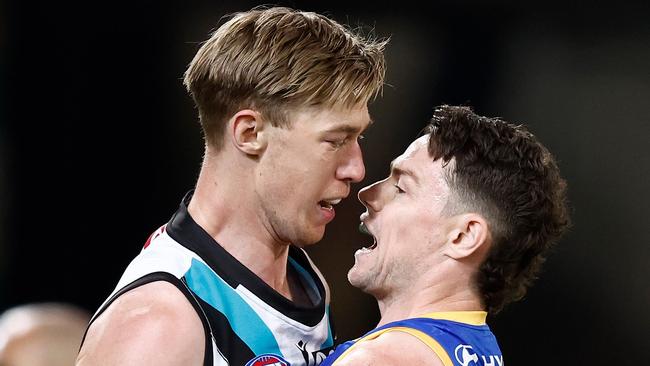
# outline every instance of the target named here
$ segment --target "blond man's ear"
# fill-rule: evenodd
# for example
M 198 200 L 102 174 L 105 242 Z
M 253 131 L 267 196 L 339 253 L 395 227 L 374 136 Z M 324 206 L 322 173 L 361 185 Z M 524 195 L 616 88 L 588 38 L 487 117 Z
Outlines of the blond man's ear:
M 264 133 L 265 125 L 265 121 L 259 112 L 248 109 L 238 111 L 230 120 L 229 123 L 229 137 L 235 148 L 248 155 L 260 155 L 264 150 L 268 142 Z

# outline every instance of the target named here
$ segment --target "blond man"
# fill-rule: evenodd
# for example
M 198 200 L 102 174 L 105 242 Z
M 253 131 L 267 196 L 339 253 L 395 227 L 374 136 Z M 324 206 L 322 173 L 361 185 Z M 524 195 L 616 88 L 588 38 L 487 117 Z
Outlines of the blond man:
M 301 247 L 322 239 L 325 227 L 335 216 L 335 205 L 350 194 L 350 185 L 363 179 L 365 171 L 358 139 L 371 122 L 366 105 L 383 87 L 385 42 L 362 39 L 334 21 L 321 15 L 284 8 L 254 9 L 234 15 L 203 44 L 189 66 L 184 81 L 197 106 L 205 140 L 204 159 L 196 187 L 183 198 L 179 209 L 168 223 L 153 233 L 142 251 L 128 267 L 115 290 L 95 314 L 77 360 L 77 365 L 318 365 L 333 347 L 327 284 Z

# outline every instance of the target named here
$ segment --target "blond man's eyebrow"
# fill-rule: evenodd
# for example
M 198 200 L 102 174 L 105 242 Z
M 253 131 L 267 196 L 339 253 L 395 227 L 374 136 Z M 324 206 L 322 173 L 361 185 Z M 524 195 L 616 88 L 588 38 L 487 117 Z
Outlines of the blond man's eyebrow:
M 360 132 L 360 128 L 345 124 L 343 125 L 339 125 L 326 130 L 325 132 L 328 133 L 340 133 L 351 134 L 355 134 Z
M 358 127 L 353 126 L 349 124 L 342 124 L 338 125 L 326 130 L 325 132 L 328 133 L 338 133 L 353 134 L 362 133 L 374 122 L 371 120 L 369 120 L 369 124 L 363 129 L 361 129 Z

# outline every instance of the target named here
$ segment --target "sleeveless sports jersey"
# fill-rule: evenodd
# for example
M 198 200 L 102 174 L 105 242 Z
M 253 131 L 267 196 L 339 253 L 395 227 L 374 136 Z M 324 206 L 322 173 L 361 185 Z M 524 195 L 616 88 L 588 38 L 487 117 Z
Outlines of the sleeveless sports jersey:
M 290 247 L 288 269 L 297 274 L 311 301 L 314 306 L 301 306 L 295 304 L 278 293 L 232 256 L 223 248 L 192 219 L 187 211 L 187 205 L 191 196 L 189 193 L 183 200 L 180 208 L 168 223 L 160 228 L 150 236 L 141 252 L 128 266 L 114 291 L 102 305 L 92 319 L 91 324 L 117 297 L 134 288 L 155 281 L 166 281 L 175 285 L 190 301 L 203 323 L 206 339 L 204 365 L 256 366 L 269 365 L 280 366 L 317 366 L 330 352 L 333 347 L 333 336 L 329 318 L 329 298 L 327 286 L 316 268 L 303 250 L 295 247 Z
M 335 350 L 320 366 L 337 365 L 337 361 L 343 359 L 360 343 L 377 338 L 384 333 L 394 331 L 406 332 L 416 337 L 430 348 L 442 361 L 445 366 L 503 366 L 503 358 L 495 337 L 485 322 L 486 312 L 475 311 L 477 312 L 450 312 L 430 313 L 418 318 L 407 319 L 386 324 L 369 332 L 361 338 L 341 344 Z

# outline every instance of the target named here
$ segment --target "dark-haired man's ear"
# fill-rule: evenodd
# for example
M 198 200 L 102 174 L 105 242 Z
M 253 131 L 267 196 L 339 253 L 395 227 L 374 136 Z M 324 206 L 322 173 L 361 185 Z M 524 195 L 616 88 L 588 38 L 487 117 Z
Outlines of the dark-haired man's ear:
M 236 148 L 248 155 L 260 155 L 264 150 L 266 146 L 266 141 L 262 133 L 265 122 L 259 112 L 248 109 L 238 111 L 232 118 L 229 124 L 230 139 Z
M 481 254 L 486 251 L 490 240 L 490 234 L 488 225 L 486 221 L 481 215 L 470 213 L 456 216 L 453 229 L 448 234 L 447 247 L 445 250 L 445 254 L 450 257 L 459 260 L 465 258 L 469 258 L 476 254 Z

